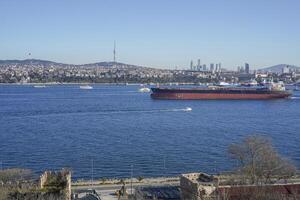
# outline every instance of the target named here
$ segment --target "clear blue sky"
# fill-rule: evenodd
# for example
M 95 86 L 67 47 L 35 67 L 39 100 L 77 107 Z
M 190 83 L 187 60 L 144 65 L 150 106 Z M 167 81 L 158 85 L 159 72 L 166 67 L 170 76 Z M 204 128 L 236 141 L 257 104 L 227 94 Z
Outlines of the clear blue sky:
M 283 63 L 300 65 L 300 0 L 294 0 L 193 0 L 121 0 L 117 1 L 109 0 L 0 0 L 0 59 L 26 59 L 30 51 L 32 58 L 43 59 L 76 64 L 112 60 L 113 44 L 115 39 L 117 43 L 117 60 L 126 63 L 158 67 L 188 67 L 190 60 L 200 58 L 202 63 L 221 62 L 223 67 L 234 68 L 248 61 L 253 68 Z

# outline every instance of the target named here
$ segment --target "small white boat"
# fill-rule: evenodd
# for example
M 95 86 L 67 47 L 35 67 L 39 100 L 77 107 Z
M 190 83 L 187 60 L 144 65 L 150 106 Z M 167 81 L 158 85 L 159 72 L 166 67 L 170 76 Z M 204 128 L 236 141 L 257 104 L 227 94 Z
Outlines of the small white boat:
M 191 107 L 187 107 L 186 106 L 185 111 L 188 112 L 192 111 L 192 108 Z
M 225 82 L 221 82 L 217 85 L 220 86 L 230 86 L 232 84 Z
M 146 87 L 143 87 L 139 89 L 139 93 L 140 92 L 146 93 L 152 91 L 150 89 Z
M 47 86 L 45 85 L 35 85 L 32 87 L 37 88 L 45 88 Z
M 82 85 L 81 84 L 80 89 L 87 89 L 85 90 L 93 89 L 93 87 L 89 85 Z

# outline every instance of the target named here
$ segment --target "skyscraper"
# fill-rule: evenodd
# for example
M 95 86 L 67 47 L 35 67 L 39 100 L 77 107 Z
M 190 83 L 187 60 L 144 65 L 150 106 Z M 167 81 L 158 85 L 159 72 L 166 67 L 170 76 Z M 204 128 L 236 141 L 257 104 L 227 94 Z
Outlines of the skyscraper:
M 250 68 L 248 63 L 245 63 L 245 73 L 249 74 L 250 72 Z
M 211 63 L 210 66 L 210 71 L 213 72 L 214 72 L 214 63 Z
M 200 59 L 198 59 L 197 62 L 197 70 L 200 71 L 201 67 Z
M 240 72 L 243 73 L 245 72 L 245 68 L 242 66 L 241 65 Z
M 193 60 L 191 60 L 190 65 L 190 70 L 193 70 Z

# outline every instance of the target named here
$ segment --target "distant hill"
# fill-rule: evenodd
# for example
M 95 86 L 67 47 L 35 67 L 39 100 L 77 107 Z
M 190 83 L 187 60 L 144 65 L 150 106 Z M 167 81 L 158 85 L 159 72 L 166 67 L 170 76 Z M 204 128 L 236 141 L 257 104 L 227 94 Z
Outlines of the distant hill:
M 35 59 L 27 59 L 25 60 L 0 60 L 0 66 L 3 65 L 34 65 L 51 66 L 52 65 L 57 66 L 55 65 L 59 66 L 63 66 L 65 65 L 67 66 L 68 64 L 59 63 L 51 61 Z
M 275 65 L 273 66 L 260 69 L 257 71 L 265 72 L 278 73 L 282 73 L 283 68 L 287 66 L 292 70 L 294 71 L 295 70 L 299 70 L 300 72 L 300 67 L 294 65 L 282 64 L 277 64 L 279 65 Z
M 90 68 L 97 67 L 113 67 L 114 65 L 118 68 L 145 68 L 141 66 L 140 66 L 122 63 L 116 62 L 117 63 L 111 62 L 101 62 L 85 64 L 78 64 L 80 65 L 72 64 L 68 64 L 55 62 L 51 61 L 35 59 L 28 59 L 24 60 L 0 60 L 0 67 L 3 66 L 11 65 L 26 66 L 36 66 L 51 67 L 49 66 L 56 67 L 65 67 L 69 66 L 80 67 Z

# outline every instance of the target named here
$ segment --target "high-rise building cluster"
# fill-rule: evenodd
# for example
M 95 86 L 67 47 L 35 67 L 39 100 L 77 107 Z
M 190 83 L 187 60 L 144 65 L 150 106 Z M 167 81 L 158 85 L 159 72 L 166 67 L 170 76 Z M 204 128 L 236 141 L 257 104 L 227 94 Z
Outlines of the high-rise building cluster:
M 248 63 L 245 63 L 245 73 L 249 74 L 250 72 L 250 67 Z
M 221 63 L 216 64 L 212 63 L 210 63 L 209 68 L 206 64 L 202 64 L 201 66 L 201 61 L 199 58 L 197 61 L 197 65 L 194 65 L 193 59 L 192 61 L 191 59 L 190 66 L 190 70 L 193 71 L 202 71 L 213 72 L 213 73 L 217 72 L 221 72 Z
M 250 74 L 250 65 L 247 63 L 246 62 L 244 66 L 239 66 L 237 67 L 237 71 L 240 73 Z

